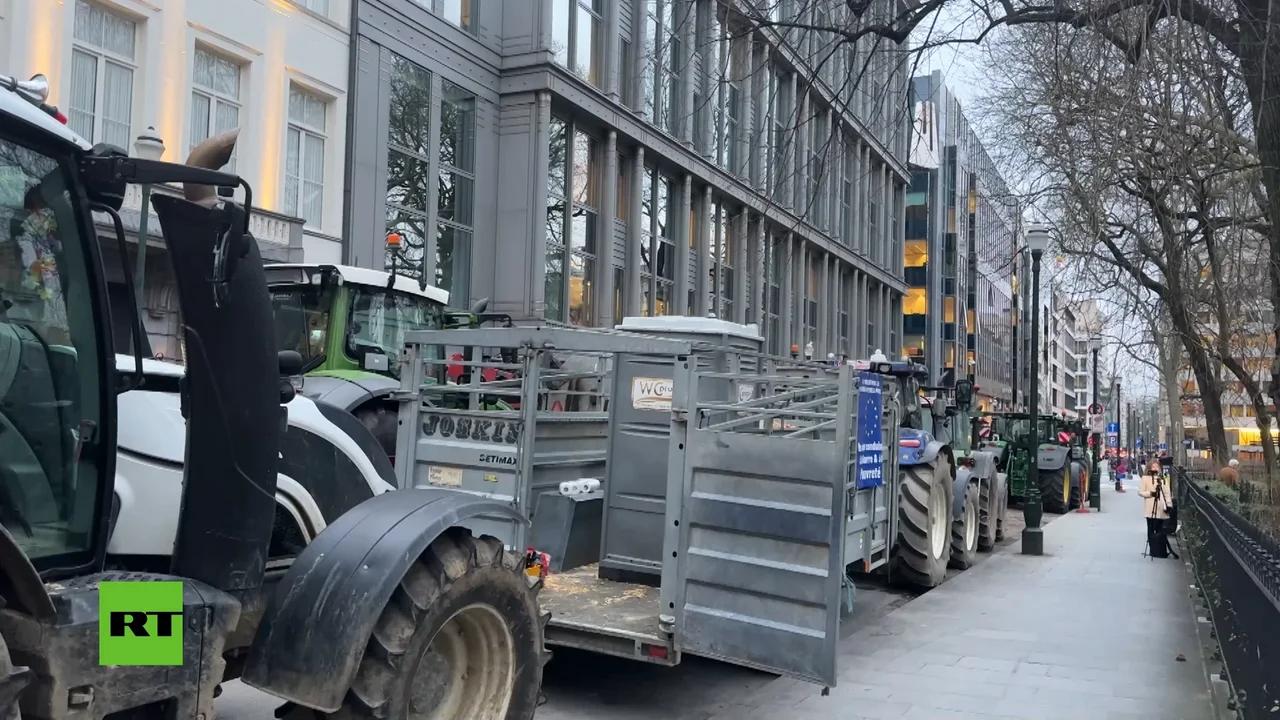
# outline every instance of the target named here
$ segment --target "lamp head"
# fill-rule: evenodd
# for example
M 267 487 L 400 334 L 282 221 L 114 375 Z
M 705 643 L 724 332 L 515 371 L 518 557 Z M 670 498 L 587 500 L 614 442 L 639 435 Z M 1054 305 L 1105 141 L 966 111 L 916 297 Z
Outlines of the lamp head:
M 158 160 L 163 156 L 165 149 L 164 143 L 153 126 L 149 126 L 136 137 L 134 144 L 135 153 L 138 158 L 148 160 Z
M 1026 243 L 1028 248 L 1034 256 L 1042 255 L 1048 246 L 1050 238 L 1049 227 L 1037 224 L 1029 226 L 1026 232 Z

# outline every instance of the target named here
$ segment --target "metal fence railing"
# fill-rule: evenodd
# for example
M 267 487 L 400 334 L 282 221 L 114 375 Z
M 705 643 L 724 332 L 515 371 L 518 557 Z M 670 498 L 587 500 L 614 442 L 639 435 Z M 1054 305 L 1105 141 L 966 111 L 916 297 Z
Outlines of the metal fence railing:
M 1280 633 L 1276 630 L 1280 625 L 1280 542 L 1258 527 L 1216 494 L 1215 478 L 1212 472 L 1176 468 L 1175 477 L 1185 530 L 1182 534 L 1195 565 L 1200 585 L 1205 591 L 1226 666 L 1238 701 L 1240 716 L 1246 718 L 1275 718 L 1280 712 Z

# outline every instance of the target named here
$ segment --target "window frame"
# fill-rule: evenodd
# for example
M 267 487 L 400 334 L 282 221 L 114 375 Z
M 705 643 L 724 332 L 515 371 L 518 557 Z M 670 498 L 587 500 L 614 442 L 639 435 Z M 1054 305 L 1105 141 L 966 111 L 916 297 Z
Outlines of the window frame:
M 586 130 L 575 119 L 553 116 L 553 121 L 563 123 L 565 135 L 564 184 L 556 198 L 564 203 L 564 213 L 561 220 L 563 243 L 554 243 L 550 237 L 544 238 L 547 267 L 551 266 L 553 253 L 559 256 L 560 270 L 560 308 L 554 317 L 550 312 L 550 306 L 544 303 L 544 315 L 547 319 L 583 327 L 592 327 L 598 320 L 598 304 L 595 295 L 600 274 L 603 270 L 600 264 L 601 243 L 612 241 L 613 218 L 601 218 L 602 193 L 606 191 L 603 175 L 605 144 L 598 136 Z M 579 198 L 575 184 L 576 143 L 581 136 L 587 144 L 587 189 L 583 198 Z M 583 281 L 580 307 L 583 313 L 576 322 L 572 320 L 574 301 L 572 289 L 574 263 L 581 263 Z M 574 238 L 574 219 L 580 212 L 593 218 L 586 225 L 588 235 L 579 247 Z M 551 287 L 544 273 L 544 289 Z M 548 167 L 548 177 L 553 177 Z
M 235 66 L 238 75 L 237 86 L 240 95 L 244 95 L 245 63 L 238 58 L 224 54 L 206 45 L 197 42 L 194 47 L 192 57 L 191 94 L 187 128 L 189 135 L 187 139 L 188 152 L 200 142 L 218 133 L 215 127 L 218 103 L 234 106 L 237 112 L 237 127 L 241 126 L 241 121 L 244 104 L 240 97 L 232 98 L 214 88 L 201 85 L 197 82 L 195 75 L 196 54 L 203 53 L 209 56 L 216 62 L 221 61 Z M 208 113 L 205 119 L 206 125 L 206 136 L 198 141 L 190 136 L 191 120 L 195 113 L 194 102 L 194 95 L 201 95 L 209 101 Z M 236 162 L 236 148 L 233 147 L 231 156 L 225 169 L 234 173 Z
M 123 149 L 128 150 L 134 138 L 133 126 L 137 96 L 138 63 L 137 58 L 140 42 L 139 26 L 144 22 L 113 7 L 88 0 L 77 0 L 73 7 L 72 27 L 71 60 L 68 66 L 68 73 L 73 71 L 75 54 L 79 52 L 95 58 L 94 85 L 94 107 L 92 111 L 91 136 L 85 138 L 91 143 L 106 142 L 103 136 L 106 66 L 109 62 L 130 71 L 130 90 L 127 140 Z M 127 57 L 106 47 L 75 36 L 75 17 L 83 6 L 119 20 L 128 21 L 133 27 L 133 57 Z M 69 94 L 67 105 L 69 114 L 83 111 L 72 107 Z M 73 86 L 69 79 L 68 88 Z
M 567 43 L 564 51 L 565 63 L 559 63 L 553 46 L 553 61 L 571 74 L 598 89 L 605 90 L 605 50 L 604 46 L 607 35 L 605 31 L 605 0 L 552 0 L 553 33 L 552 38 L 554 44 L 554 19 L 557 12 L 568 12 L 567 25 Z M 579 72 L 579 57 L 578 36 L 580 17 L 584 13 L 590 17 L 593 24 L 591 35 L 591 49 L 589 63 L 586 67 L 586 73 Z M 599 10 L 594 6 L 599 3 Z
M 329 147 L 328 124 L 334 104 L 333 99 L 291 79 L 287 84 L 284 159 L 281 170 L 284 182 L 282 188 L 287 188 L 289 174 L 287 157 L 290 133 L 295 131 L 299 133 L 298 177 L 297 196 L 292 200 L 295 204 L 291 210 L 288 205 L 289 199 L 287 195 L 281 207 L 287 212 L 304 220 L 304 227 L 323 229 L 329 177 L 331 169 L 328 162 Z M 320 199 L 319 217 L 313 221 L 303 216 L 303 193 L 306 180 L 303 173 L 307 157 L 305 149 L 306 145 L 305 141 L 308 136 L 318 138 L 322 144 L 321 160 Z M 326 127 L 318 129 L 302 120 L 296 120 L 288 115 L 289 98 L 296 89 L 301 94 L 319 100 L 323 105 L 325 112 L 324 122 Z

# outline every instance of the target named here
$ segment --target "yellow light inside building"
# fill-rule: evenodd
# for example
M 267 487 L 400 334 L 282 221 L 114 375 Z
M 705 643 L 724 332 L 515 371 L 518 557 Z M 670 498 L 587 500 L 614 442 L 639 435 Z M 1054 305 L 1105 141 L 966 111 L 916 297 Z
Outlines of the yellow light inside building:
M 904 267 L 925 267 L 928 259 L 927 240 L 909 240 L 905 242 L 904 253 Z
M 908 288 L 903 300 L 902 311 L 904 315 L 923 315 L 927 314 L 927 296 L 925 288 Z
M 956 320 L 956 301 L 954 297 L 945 297 L 943 304 L 943 321 L 946 323 L 954 323 Z

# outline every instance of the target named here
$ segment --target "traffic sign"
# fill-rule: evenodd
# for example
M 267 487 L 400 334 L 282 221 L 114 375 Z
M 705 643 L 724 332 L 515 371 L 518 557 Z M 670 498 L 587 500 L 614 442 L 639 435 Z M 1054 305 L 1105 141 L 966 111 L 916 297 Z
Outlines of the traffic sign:
M 1098 413 L 1092 413 L 1089 417 L 1089 424 L 1090 432 L 1096 434 L 1100 434 L 1104 432 L 1105 424 L 1105 415 Z
M 1105 412 L 1103 405 L 1095 402 L 1088 406 L 1088 413 L 1092 415 L 1099 415 Z
M 1118 434 L 1120 429 L 1119 422 L 1109 422 L 1106 427 L 1106 433 L 1114 433 Z

